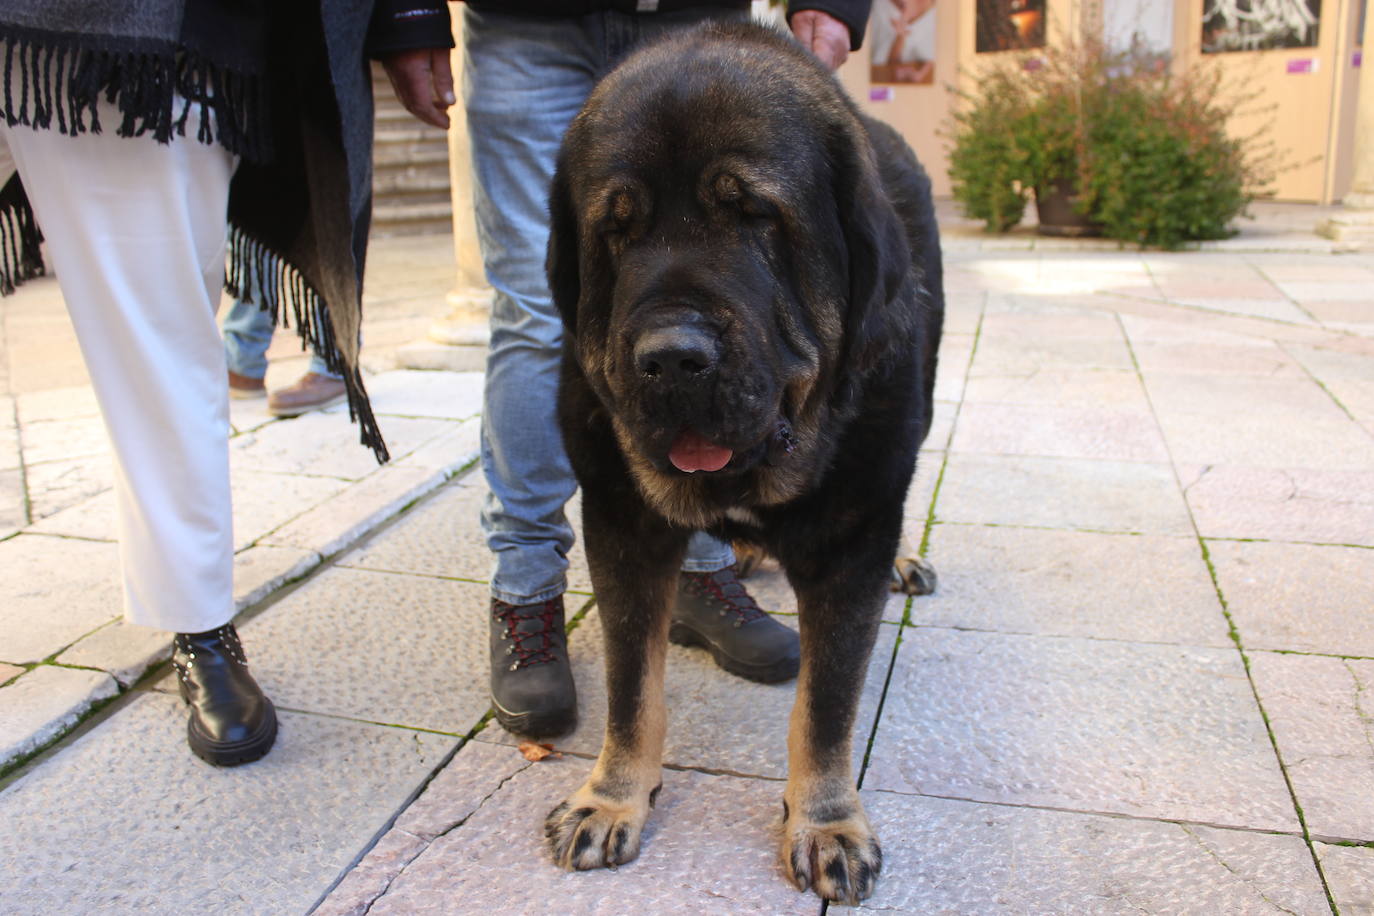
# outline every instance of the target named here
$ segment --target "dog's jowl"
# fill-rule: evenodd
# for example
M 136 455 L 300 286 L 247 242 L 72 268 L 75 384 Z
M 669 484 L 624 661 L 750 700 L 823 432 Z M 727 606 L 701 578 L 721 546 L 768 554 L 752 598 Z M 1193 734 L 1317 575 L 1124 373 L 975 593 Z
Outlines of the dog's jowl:
M 567 329 L 560 408 L 563 436 L 583 492 L 584 539 L 606 639 L 609 714 L 603 749 L 589 781 L 549 814 L 545 829 L 554 859 L 570 869 L 610 866 L 633 860 L 659 785 L 665 726 L 663 678 L 671 599 L 688 535 L 698 528 L 757 543 L 779 560 L 797 594 L 803 656 L 789 732 L 781 868 L 798 887 L 850 902 L 871 894 L 881 867 L 881 849 L 861 806 L 850 761 L 856 707 L 898 549 L 904 499 L 928 425 L 943 306 L 938 242 L 928 179 L 896 132 L 861 115 L 826 69 L 785 36 L 759 26 L 714 26 L 645 49 L 627 60 L 597 88 L 565 137 L 551 199 L 550 284 Z

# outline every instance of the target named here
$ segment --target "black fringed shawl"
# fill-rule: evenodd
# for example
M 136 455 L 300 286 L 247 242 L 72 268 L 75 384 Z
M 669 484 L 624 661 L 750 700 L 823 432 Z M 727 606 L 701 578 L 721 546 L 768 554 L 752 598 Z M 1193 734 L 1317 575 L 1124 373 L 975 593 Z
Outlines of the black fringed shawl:
M 0 11 L 0 41 L 4 54 L 0 100 L 7 123 L 71 135 L 104 129 L 95 112 L 102 94 L 121 112 L 117 135 L 159 141 L 218 143 L 243 157 L 231 183 L 228 217 L 231 252 L 225 287 L 233 296 L 252 296 L 244 281 L 251 264 L 267 307 L 281 324 L 288 324 L 287 306 L 304 341 L 346 382 L 351 417 L 359 423 L 362 441 L 384 462 L 389 457 L 367 397 L 357 363 L 362 275 L 370 210 L 372 111 L 370 76 L 363 48 L 373 0 L 115 0 L 92 5 L 88 0 L 6 0 Z M 41 273 L 40 234 L 17 174 L 0 160 L 0 294 Z

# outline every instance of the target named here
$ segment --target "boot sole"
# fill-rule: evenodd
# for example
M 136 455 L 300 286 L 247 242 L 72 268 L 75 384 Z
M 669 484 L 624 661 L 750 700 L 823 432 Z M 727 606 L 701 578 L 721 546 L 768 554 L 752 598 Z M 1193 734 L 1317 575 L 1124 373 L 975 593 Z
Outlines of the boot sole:
M 256 734 L 240 742 L 222 743 L 212 741 L 194 730 L 192 723 L 188 721 L 188 743 L 193 753 L 202 760 L 215 766 L 228 767 L 256 761 L 265 756 L 274 744 L 278 729 L 277 720 L 274 708 L 269 700 L 267 704 L 267 716 Z
M 800 659 L 785 658 L 773 663 L 752 665 L 740 661 L 730 656 L 709 639 L 683 623 L 673 622 L 670 627 L 669 641 L 678 646 L 704 648 L 710 653 L 716 665 L 731 674 L 754 682 L 770 684 L 784 682 L 795 678 L 799 672 Z
M 576 708 L 540 713 L 531 712 L 513 713 L 503 708 L 493 697 L 492 701 L 496 719 L 505 730 L 518 737 L 533 738 L 550 738 L 559 737 L 572 731 L 578 722 Z

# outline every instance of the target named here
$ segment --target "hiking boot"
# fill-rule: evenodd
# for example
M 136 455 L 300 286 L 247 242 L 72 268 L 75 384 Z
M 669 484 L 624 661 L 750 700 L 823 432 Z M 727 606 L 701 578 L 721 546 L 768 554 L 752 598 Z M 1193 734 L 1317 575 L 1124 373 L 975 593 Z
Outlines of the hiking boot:
M 491 661 L 490 690 L 497 720 L 508 732 L 525 737 L 555 737 L 571 731 L 577 720 L 575 688 L 567 648 L 563 600 L 561 596 L 548 601 L 525 605 L 514 605 L 492 598 L 490 637 Z
M 346 396 L 346 386 L 342 379 L 312 372 L 308 372 L 292 385 L 272 392 L 268 399 L 268 412 L 273 416 L 287 418 L 335 405 L 343 401 Z
M 180 694 L 191 710 L 187 728 L 189 748 L 201 759 L 218 766 L 231 766 L 258 760 L 271 749 L 277 733 L 277 721 L 273 705 L 252 678 L 235 628 L 231 622 L 214 630 L 198 633 L 179 633 L 174 636 L 172 660 L 178 676 Z
M 709 651 L 719 667 L 742 678 L 763 683 L 771 683 L 789 680 L 798 674 L 800 662 L 800 639 L 796 632 L 771 617 L 759 607 L 739 580 L 734 565 L 711 573 L 681 572 L 669 636 L 670 641 L 678 645 L 703 647 Z

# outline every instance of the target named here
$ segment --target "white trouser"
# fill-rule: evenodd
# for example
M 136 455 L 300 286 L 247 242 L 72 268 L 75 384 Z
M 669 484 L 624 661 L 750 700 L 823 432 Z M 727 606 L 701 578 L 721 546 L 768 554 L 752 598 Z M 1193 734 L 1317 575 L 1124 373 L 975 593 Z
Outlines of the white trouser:
M 215 628 L 233 617 L 233 548 L 227 440 L 228 408 L 225 355 L 214 317 L 225 268 L 227 190 L 237 160 L 222 148 L 179 137 L 166 146 L 147 137 L 122 139 L 114 133 L 118 113 L 102 110 L 105 133 L 74 136 L 0 123 L 47 243 L 114 450 L 118 526 L 127 620 L 183 633 Z

